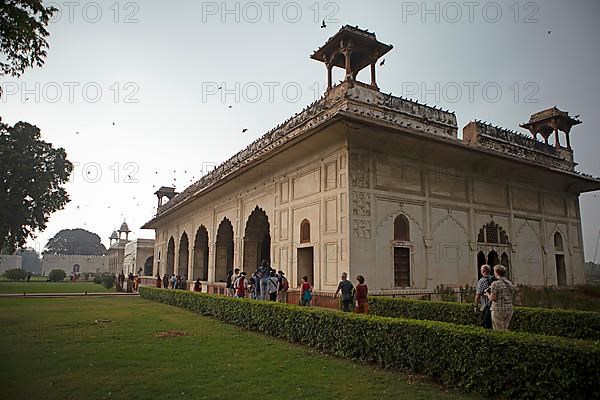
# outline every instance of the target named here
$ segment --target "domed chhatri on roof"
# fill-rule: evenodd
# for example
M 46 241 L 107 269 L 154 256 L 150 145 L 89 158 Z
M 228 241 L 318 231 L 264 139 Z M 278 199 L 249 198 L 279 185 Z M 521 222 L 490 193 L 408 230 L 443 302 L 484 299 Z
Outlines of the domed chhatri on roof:
M 111 247 L 114 241 L 118 242 L 119 238 L 119 236 L 116 230 L 115 229 L 109 237 L 109 240 Z
M 113 240 L 115 240 L 118 244 L 122 240 L 128 241 L 128 236 L 131 231 L 130 230 L 126 222 L 124 220 L 123 222 L 118 230 L 113 232 L 110 237 L 110 242 L 112 246 Z M 125 237 L 123 239 L 123 235 L 124 233 Z
M 127 233 L 131 232 L 128 227 L 127 223 L 124 221 L 121 226 L 119 230 L 120 233 Z

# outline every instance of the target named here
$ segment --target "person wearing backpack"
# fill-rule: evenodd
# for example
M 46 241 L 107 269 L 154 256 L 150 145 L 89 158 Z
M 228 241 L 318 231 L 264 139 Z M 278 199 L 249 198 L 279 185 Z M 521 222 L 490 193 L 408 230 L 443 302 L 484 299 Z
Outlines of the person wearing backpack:
M 277 300 L 278 302 L 287 303 L 287 295 L 289 288 L 289 282 L 285 276 L 284 272 L 280 270 L 279 272 L 278 270 L 278 277 L 279 283 L 278 287 Z
M 341 290 L 341 295 L 342 311 L 347 312 L 351 312 L 351 307 L 353 303 L 354 297 L 354 286 L 352 282 L 347 279 L 347 273 L 343 272 L 341 276 L 341 281 L 339 282 L 338 287 L 334 295 L 335 299 Z

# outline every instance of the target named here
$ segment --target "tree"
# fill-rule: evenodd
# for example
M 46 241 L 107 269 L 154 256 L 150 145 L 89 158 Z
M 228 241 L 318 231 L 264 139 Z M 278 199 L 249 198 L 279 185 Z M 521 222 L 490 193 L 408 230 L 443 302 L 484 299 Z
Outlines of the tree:
M 106 248 L 101 242 L 100 237 L 95 233 L 79 228 L 74 229 L 64 229 L 60 231 L 52 238 L 48 242 L 43 253 L 45 254 L 60 255 L 101 255 L 106 252 Z
M 34 237 L 34 230 L 45 230 L 50 214 L 63 208 L 69 200 L 66 190 L 61 186 L 67 182 L 74 166 L 67 158 L 64 148 L 54 148 L 51 144 L 41 140 L 39 127 L 20 121 L 12 127 L 0 122 L 0 248 L 7 249 L 9 253 L 22 246 L 29 237 Z
M 15 269 L 9 269 L 4 272 L 4 277 L 9 280 L 24 280 L 27 276 L 27 272 L 22 269 L 18 268 L 13 268 Z
M 24 72 L 26 68 L 43 65 L 47 54 L 48 44 L 46 38 L 50 35 L 46 28 L 50 19 L 58 9 L 54 7 L 46 7 L 41 0 L 3 0 L 0 4 L 0 51 L 2 55 L 0 59 L 0 75 L 7 75 L 18 77 Z
M 55 269 L 51 270 L 48 276 L 48 280 L 52 282 L 63 282 L 66 276 L 66 272 L 64 270 L 58 269 Z
M 105 288 L 110 289 L 114 286 L 116 278 L 115 277 L 113 274 L 104 274 L 101 279 L 102 283 L 102 284 Z

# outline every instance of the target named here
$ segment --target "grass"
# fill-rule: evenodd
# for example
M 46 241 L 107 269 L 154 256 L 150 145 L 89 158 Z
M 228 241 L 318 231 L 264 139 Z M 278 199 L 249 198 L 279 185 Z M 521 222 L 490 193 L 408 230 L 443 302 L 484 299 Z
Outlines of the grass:
M 3 356 L 0 371 L 3 381 L 3 399 L 170 399 L 177 398 L 212 399 L 355 399 L 474 399 L 478 396 L 439 387 L 422 378 L 326 356 L 308 348 L 241 329 L 188 311 L 138 298 L 58 298 L 54 299 L 0 299 L 1 338 L 0 352 Z M 184 336 L 159 337 L 166 332 L 180 333 Z
M 95 292 L 93 293 L 100 292 L 115 291 L 114 287 L 109 290 L 105 288 L 100 284 L 95 284 L 91 282 L 72 282 L 68 281 L 66 282 L 0 282 L 0 294 L 16 293 L 21 294 L 24 292 L 29 293 L 60 293 Z

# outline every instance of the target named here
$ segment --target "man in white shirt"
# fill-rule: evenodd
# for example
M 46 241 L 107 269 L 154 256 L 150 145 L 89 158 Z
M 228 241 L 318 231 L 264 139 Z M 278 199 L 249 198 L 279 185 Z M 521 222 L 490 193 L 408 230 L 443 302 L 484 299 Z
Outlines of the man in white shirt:
M 236 288 L 235 284 L 240 274 L 240 269 L 235 267 L 233 275 L 231 277 L 231 287 L 228 289 L 230 298 L 231 297 L 235 297 L 235 292 L 236 292 L 235 288 Z

